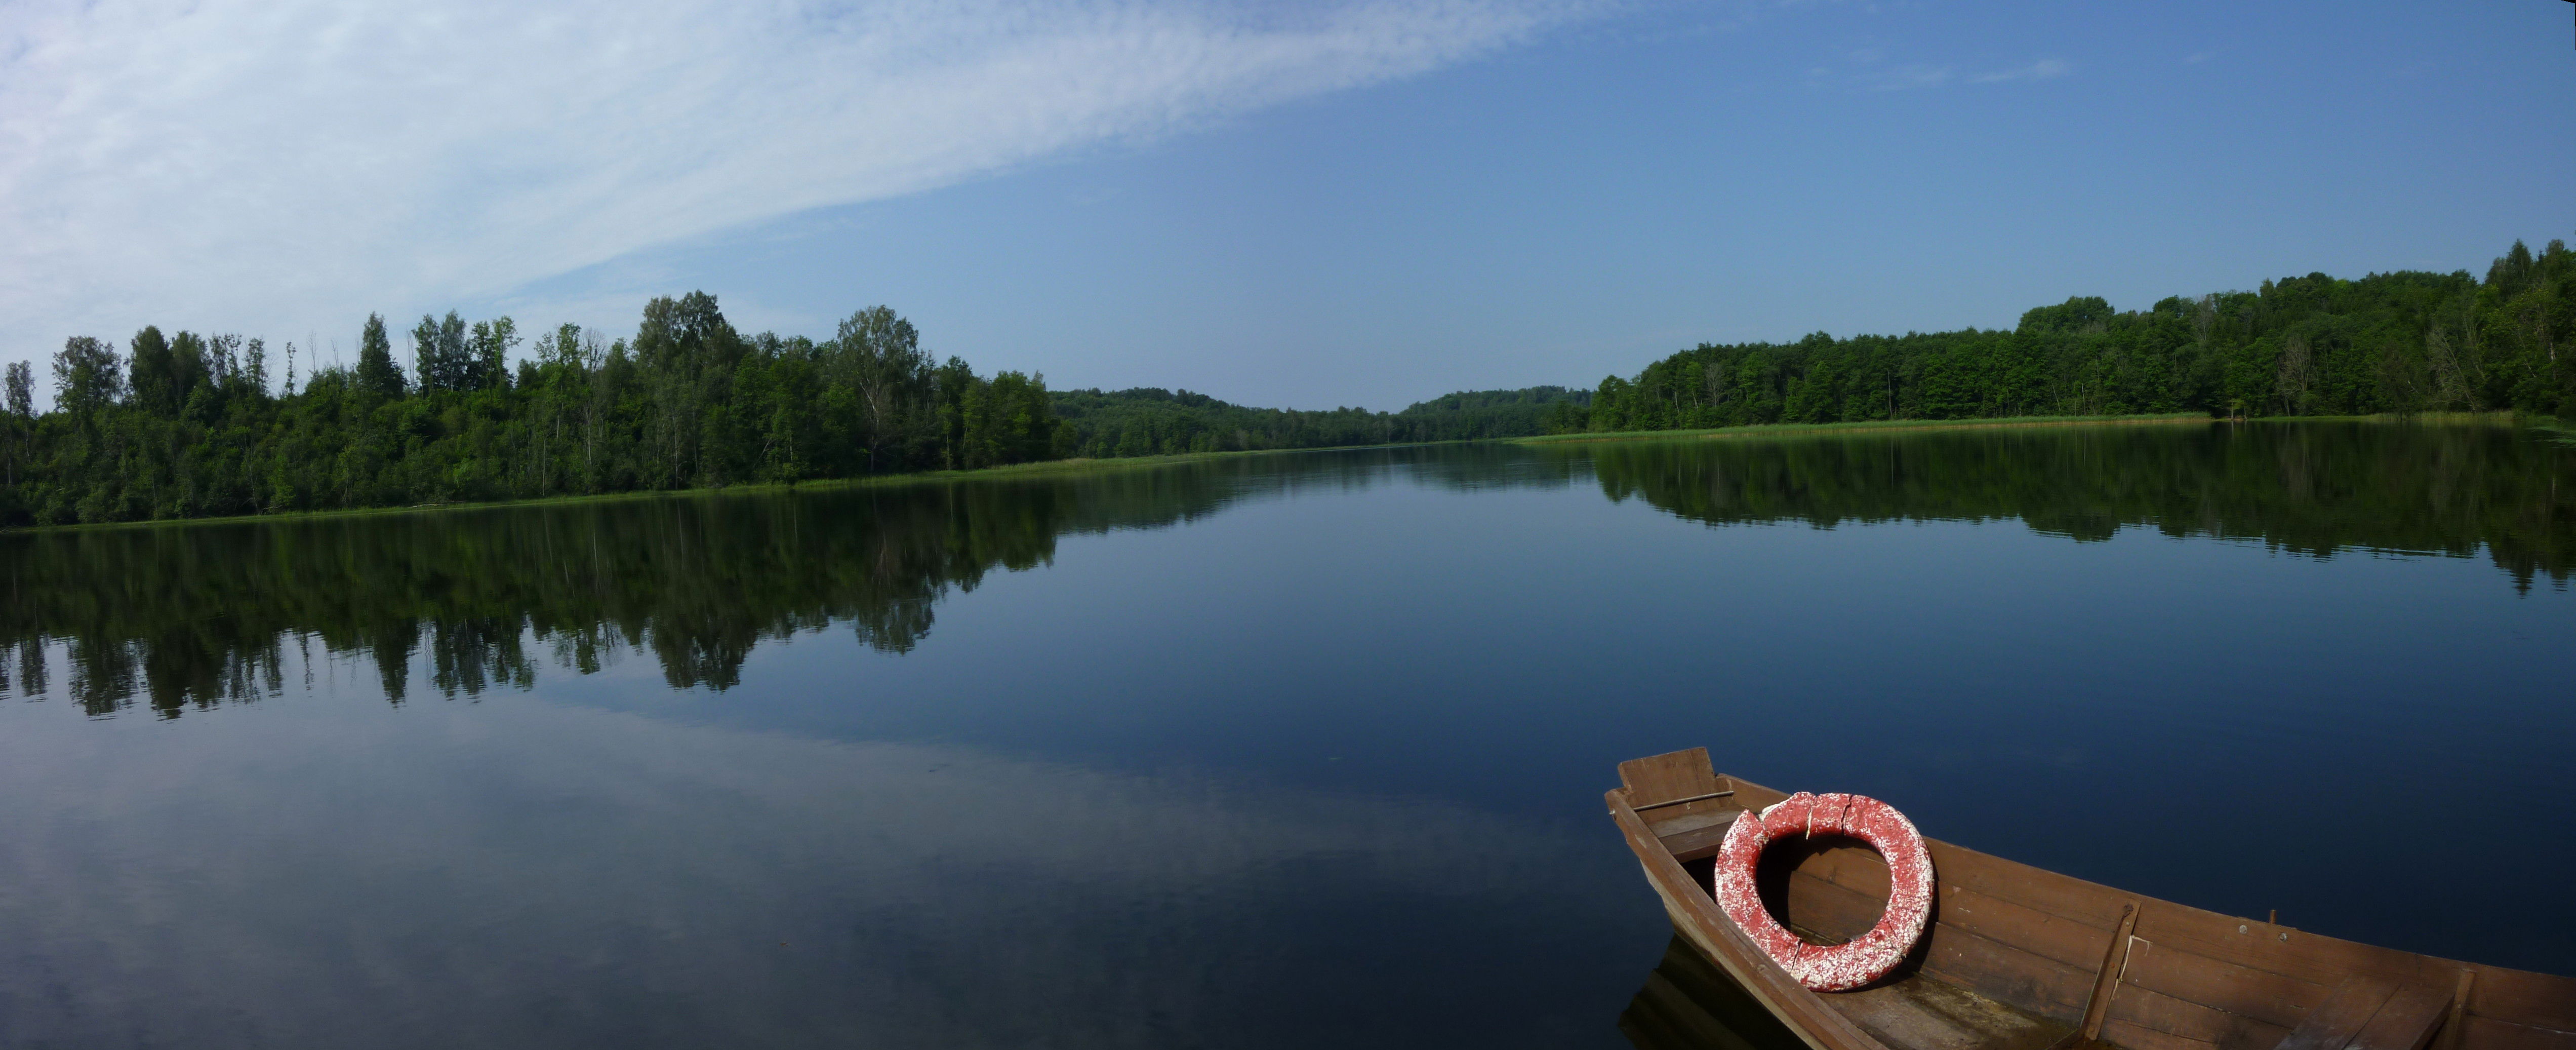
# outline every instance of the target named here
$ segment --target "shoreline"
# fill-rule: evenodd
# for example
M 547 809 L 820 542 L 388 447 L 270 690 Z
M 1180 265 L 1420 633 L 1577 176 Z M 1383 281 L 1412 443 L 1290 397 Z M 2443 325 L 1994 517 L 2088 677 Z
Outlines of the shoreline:
M 1544 435 L 1507 439 L 1512 443 L 1534 445 L 1624 441 L 1874 433 L 2063 426 L 2121 425 L 2160 425 L 2225 422 L 2202 413 L 2179 413 L 2156 415 L 2000 417 L 1953 420 L 1892 420 L 1822 423 L 1761 424 L 1730 427 Z
M 1818 435 L 2081 426 L 2224 424 L 2231 421 L 2198 412 L 2183 413 L 2076 416 L 1993 417 L 1953 420 L 1893 420 L 1800 424 L 1766 424 L 1713 428 L 1540 435 L 1499 440 L 1523 445 L 1552 445 L 1573 443 Z M 2328 422 L 2417 423 L 2427 422 L 2464 423 L 2560 430 L 2540 417 L 2520 418 L 2512 411 L 2479 413 L 2466 412 L 2324 416 L 2258 416 L 2245 418 L 2238 424 Z
M 98 530 L 282 523 L 332 518 L 508 509 L 592 503 L 853 489 L 1156 467 L 1240 457 L 1421 447 L 1469 442 L 1453 441 L 1303 448 L 1219 451 L 1101 459 L 1080 457 L 959 470 L 935 470 L 852 478 L 817 479 L 797 482 L 755 482 L 720 486 L 561 495 L 487 501 L 463 501 L 397 506 L 343 508 L 220 516 L 25 526 L 0 528 L 0 537 Z
M 1803 424 L 1769 424 L 1716 428 L 1547 435 L 1452 441 L 1203 452 L 1115 458 L 1068 458 L 963 470 L 944 470 L 793 482 L 759 482 L 710 487 L 561 495 L 490 501 L 468 501 L 238 515 L 0 528 L 0 537 L 82 531 L 304 521 L 329 518 L 507 509 L 589 503 L 823 491 L 1150 468 L 1242 457 L 1409 448 L 1489 442 L 1529 446 L 1638 441 L 1856 435 L 1931 431 L 2083 426 L 2218 424 L 2229 422 L 2200 412 L 2147 415 L 2011 417 L 1952 420 L 1897 420 Z M 2576 444 L 2576 430 L 2560 420 L 2503 411 L 2339 416 L 2252 416 L 2243 423 L 2324 422 L 2433 422 L 2520 426 L 2552 432 Z

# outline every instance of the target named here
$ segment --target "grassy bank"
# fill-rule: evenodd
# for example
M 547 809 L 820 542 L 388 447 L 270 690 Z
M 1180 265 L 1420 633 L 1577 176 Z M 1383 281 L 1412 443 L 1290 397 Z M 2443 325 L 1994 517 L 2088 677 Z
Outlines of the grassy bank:
M 2 528 L 0 535 L 296 521 L 375 516 L 697 498 L 721 495 L 835 491 L 877 487 L 1113 472 L 1237 458 L 1320 452 L 1417 447 L 1424 444 L 1458 444 L 1463 442 L 1422 443 L 1188 453 L 1122 458 L 1071 458 L 962 470 L 940 470 L 794 483 L 758 483 L 705 488 L 647 490 L 515 500 L 443 503 L 226 516 Z
M 1553 444 L 1575 442 L 1777 436 L 1815 434 L 1888 432 L 2082 425 L 2128 424 L 2135 425 L 2201 423 L 2215 422 L 2208 414 L 2195 412 L 2164 415 L 2037 416 L 1950 420 L 1898 420 L 1804 424 L 1773 424 L 1706 429 L 1608 432 L 1536 436 L 1513 439 L 1518 444 Z

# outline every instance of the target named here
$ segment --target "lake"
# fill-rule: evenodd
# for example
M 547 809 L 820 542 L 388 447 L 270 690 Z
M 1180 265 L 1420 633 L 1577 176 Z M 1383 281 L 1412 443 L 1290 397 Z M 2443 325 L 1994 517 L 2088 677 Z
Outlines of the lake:
M 2521 968 L 2576 973 L 2576 912 L 2552 905 L 2576 861 L 2568 751 L 2576 739 L 2576 448 L 2509 426 L 2322 423 L 2053 427 L 1274 454 L 940 483 L 0 536 L 0 1046 L 1627 1046 L 1615 1022 L 1665 951 L 1669 926 L 1600 804 L 1621 759 L 1706 744 L 1722 770 L 1779 788 L 1866 792 L 1904 809 L 1929 836 L 2136 891 L 2357 940 Z

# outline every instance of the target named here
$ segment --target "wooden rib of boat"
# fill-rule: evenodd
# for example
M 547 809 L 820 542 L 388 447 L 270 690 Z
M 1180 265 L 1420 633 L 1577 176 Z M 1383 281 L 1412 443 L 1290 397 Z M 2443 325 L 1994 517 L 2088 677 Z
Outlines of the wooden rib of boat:
M 2448 960 L 2320 936 L 2266 921 L 2227 916 L 2127 892 L 1927 839 L 1936 874 L 1933 918 L 1912 954 L 1889 977 L 1857 991 L 1811 992 L 1774 963 L 1727 918 L 1709 894 L 1712 862 L 1735 816 L 1785 799 L 1785 793 L 1714 772 L 1704 747 L 1621 763 L 1622 786 L 1606 795 L 1609 808 L 1670 915 L 1678 935 L 1813 1050 L 2269 1050 L 2576 1050 L 2576 979 Z M 1888 896 L 1887 868 L 1874 851 L 1852 840 L 1821 840 L 1767 849 L 1758 881 L 1772 913 L 1810 943 L 1840 943 L 1874 926 Z

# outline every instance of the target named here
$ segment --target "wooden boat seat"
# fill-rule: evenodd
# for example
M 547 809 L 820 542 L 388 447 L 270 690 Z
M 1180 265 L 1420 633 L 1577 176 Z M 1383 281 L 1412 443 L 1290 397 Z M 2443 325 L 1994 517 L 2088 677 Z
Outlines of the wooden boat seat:
M 2358 975 L 2339 983 L 2299 1026 L 2277 1044 L 2276 1050 L 2421 1050 L 2445 1018 L 2451 995 L 2418 982 L 2402 984 Z

